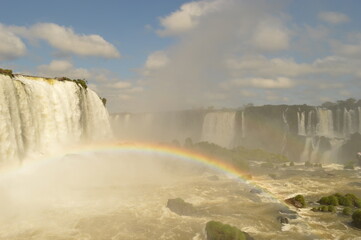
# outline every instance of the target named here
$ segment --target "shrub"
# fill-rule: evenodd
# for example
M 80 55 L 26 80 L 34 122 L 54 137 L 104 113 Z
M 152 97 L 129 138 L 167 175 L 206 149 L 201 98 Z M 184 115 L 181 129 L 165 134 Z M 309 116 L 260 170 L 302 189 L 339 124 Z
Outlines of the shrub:
M 0 74 L 6 75 L 12 78 L 14 78 L 14 76 L 12 70 L 8 69 L 1 69 L 0 67 Z
M 302 206 L 303 207 L 307 206 L 306 205 L 306 203 L 303 195 L 298 195 L 294 197 L 295 201 L 298 201 Z
M 293 161 L 291 161 L 290 164 L 290 166 L 294 166 L 295 165 Z
M 215 221 L 211 221 L 207 222 L 206 227 L 207 240 L 246 240 L 246 237 L 244 233 L 237 228 L 233 226 L 219 222 Z
M 354 200 L 354 206 L 357 208 L 361 208 L 361 199 L 358 199 Z
M 357 210 L 352 214 L 352 218 L 353 222 L 352 222 L 356 227 L 361 228 L 361 210 Z
M 332 205 L 328 206 L 328 212 L 336 212 L 336 207 Z
M 345 207 L 342 212 L 344 215 L 351 216 L 352 214 L 352 209 L 349 207 Z

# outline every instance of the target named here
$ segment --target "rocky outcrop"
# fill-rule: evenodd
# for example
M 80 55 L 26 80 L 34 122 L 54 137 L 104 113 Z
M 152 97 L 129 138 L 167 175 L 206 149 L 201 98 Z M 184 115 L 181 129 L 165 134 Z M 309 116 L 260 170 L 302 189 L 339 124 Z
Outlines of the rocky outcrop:
M 169 199 L 167 203 L 167 207 L 173 212 L 179 215 L 191 216 L 196 214 L 196 210 L 193 205 L 184 201 L 184 200 L 180 198 L 176 198 L 174 199 Z

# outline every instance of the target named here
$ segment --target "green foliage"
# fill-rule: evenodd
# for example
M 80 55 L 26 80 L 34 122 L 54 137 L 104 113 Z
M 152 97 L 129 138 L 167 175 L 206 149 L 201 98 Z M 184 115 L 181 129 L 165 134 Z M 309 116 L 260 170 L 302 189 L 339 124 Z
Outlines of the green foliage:
M 361 210 L 357 210 L 352 214 L 352 218 L 353 222 L 352 222 L 356 227 L 361 228 Z
M 211 221 L 207 222 L 206 227 L 207 240 L 246 240 L 246 236 L 245 235 L 242 231 L 235 227 L 230 225 L 215 221 Z
M 328 212 L 336 212 L 336 207 L 332 205 L 328 206 Z
M 106 106 L 107 100 L 106 98 L 100 98 L 104 106 Z
M 330 206 L 326 205 L 320 205 L 322 206 L 312 208 L 311 210 L 317 212 L 336 212 L 336 207 L 331 205 Z
M 14 78 L 14 76 L 12 70 L 8 69 L 4 69 L 0 68 L 0 74 L 6 75 L 12 78 Z
M 347 207 L 351 207 L 356 206 L 354 207 L 360 208 L 361 206 L 361 199 L 360 199 L 356 196 L 353 194 L 348 193 L 344 195 L 340 194 L 341 193 L 337 193 L 332 195 L 321 197 L 321 199 L 317 202 L 324 205 L 328 205 L 337 206 L 339 205 Z
M 352 209 L 349 207 L 345 207 L 342 212 L 343 214 L 347 216 L 351 216 L 352 214 Z
M 357 208 L 361 208 L 361 199 L 358 199 L 354 200 L 354 206 Z
M 294 197 L 295 201 L 299 202 L 302 206 L 302 207 L 306 207 L 306 203 L 303 195 L 298 195 Z
M 295 165 L 293 161 L 291 161 L 289 166 L 294 166 Z
M 84 79 L 72 79 L 65 77 L 59 77 L 61 78 L 56 78 L 60 81 L 70 81 L 76 83 L 76 84 L 84 89 L 87 89 L 87 81 Z

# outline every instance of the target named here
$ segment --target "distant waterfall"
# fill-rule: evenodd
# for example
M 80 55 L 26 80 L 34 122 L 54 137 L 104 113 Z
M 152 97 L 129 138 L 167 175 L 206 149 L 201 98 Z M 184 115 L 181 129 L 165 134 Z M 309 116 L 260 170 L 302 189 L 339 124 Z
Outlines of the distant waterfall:
M 206 114 L 204 118 L 202 130 L 201 141 L 205 141 L 214 143 L 224 147 L 233 147 L 234 143 L 235 130 L 236 122 L 235 123 L 236 117 L 236 112 L 211 112 Z
M 317 108 L 317 116 L 318 122 L 316 128 L 316 135 L 320 136 L 333 137 L 334 135 L 333 118 L 332 111 L 327 109 L 319 108 Z
M 90 89 L 84 89 L 73 82 L 31 77 L 16 75 L 14 79 L 4 75 L 0 75 L 0 158 L 1 164 L 20 160 L 29 153 L 36 152 L 46 152 L 54 147 L 60 148 L 63 145 L 70 145 L 78 142 L 82 140 L 97 140 L 109 137 L 110 133 L 110 128 L 108 114 L 97 94 Z
M 359 114 L 358 121 L 358 132 L 361 133 L 361 107 L 358 107 L 358 116 Z
M 308 118 L 306 119 L 308 119 L 306 131 L 307 135 L 311 135 L 313 134 L 312 119 L 313 111 L 309 111 L 308 114 Z
M 299 135 L 306 136 L 306 132 L 305 119 L 305 112 L 297 112 L 298 122 L 298 133 Z
M 243 112 L 242 110 L 241 117 L 242 121 L 241 126 L 242 135 L 241 133 L 242 138 L 245 138 L 246 136 L 246 122 L 244 110 Z M 361 125 L 360 128 L 361 130 Z M 360 114 L 361 116 L 361 113 Z

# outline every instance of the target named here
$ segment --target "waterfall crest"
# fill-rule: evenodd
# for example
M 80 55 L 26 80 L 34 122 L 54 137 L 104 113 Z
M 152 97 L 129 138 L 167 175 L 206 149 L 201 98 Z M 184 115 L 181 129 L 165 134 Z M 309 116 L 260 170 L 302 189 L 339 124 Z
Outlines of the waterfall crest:
M 19 75 L 15 75 L 13 79 L 5 75 L 0 75 L 0 161 L 2 165 L 19 161 L 26 157 L 29 153 L 38 152 L 46 152 L 54 148 L 58 148 L 62 146 L 78 143 L 83 140 L 88 141 L 105 139 L 110 136 L 110 126 L 108 113 L 98 95 L 89 88 L 85 89 L 73 82 L 69 81 L 61 81 L 54 79 L 42 78 Z

